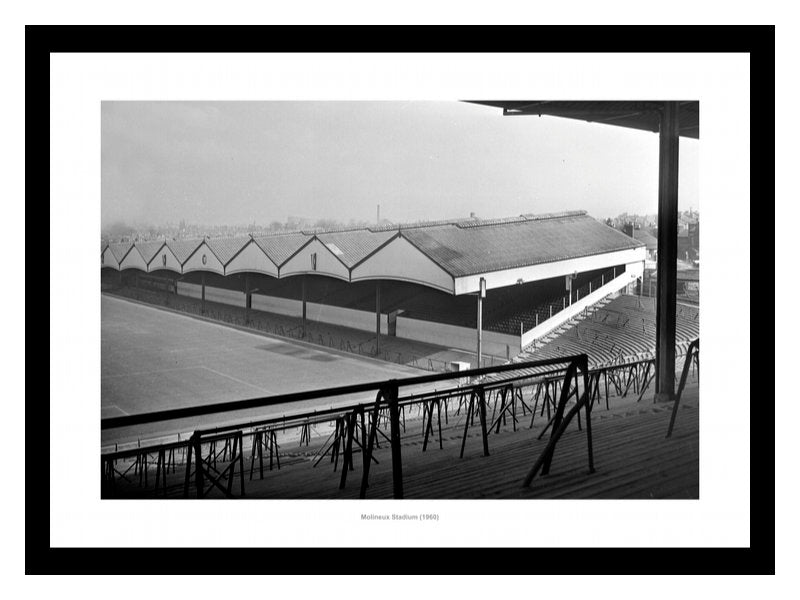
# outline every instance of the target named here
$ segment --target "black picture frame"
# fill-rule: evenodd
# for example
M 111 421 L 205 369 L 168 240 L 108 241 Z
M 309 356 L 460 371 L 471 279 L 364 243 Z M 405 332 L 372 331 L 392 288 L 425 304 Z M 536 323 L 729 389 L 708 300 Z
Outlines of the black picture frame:
M 442 561 L 439 548 L 382 548 L 388 554 L 376 561 L 373 547 L 333 551 L 327 548 L 52 548 L 49 541 L 49 511 L 33 508 L 33 502 L 50 498 L 48 477 L 33 475 L 43 467 L 36 458 L 49 455 L 49 437 L 41 434 L 49 405 L 36 396 L 42 379 L 30 354 L 38 350 L 28 343 L 26 410 L 26 524 L 25 568 L 27 574 L 239 574 L 251 573 L 298 574 L 516 574 L 775 574 L 774 401 L 773 382 L 759 379 L 758 407 L 751 398 L 750 451 L 751 546 L 744 548 L 547 548 L 448 548 L 448 560 Z M 775 197 L 774 186 L 775 26 L 619 27 L 336 27 L 334 32 L 325 27 L 29 26 L 25 30 L 26 112 L 26 211 L 37 205 L 32 200 L 49 194 L 49 179 L 42 176 L 46 147 L 42 115 L 49 113 L 47 85 L 51 53 L 194 52 L 483 52 L 505 53 L 574 52 L 733 52 L 749 54 L 751 62 L 751 146 L 759 149 L 751 180 L 758 183 L 760 222 L 774 223 Z M 773 327 L 762 327 L 757 360 L 771 367 L 774 363 Z M 36 220 L 28 218 L 26 249 L 29 258 L 35 256 L 41 233 L 34 230 Z M 774 303 L 769 286 L 758 291 L 762 322 Z M 34 315 L 43 311 L 27 310 L 26 332 L 31 335 L 37 326 Z M 761 231 L 759 246 L 768 249 L 772 246 Z

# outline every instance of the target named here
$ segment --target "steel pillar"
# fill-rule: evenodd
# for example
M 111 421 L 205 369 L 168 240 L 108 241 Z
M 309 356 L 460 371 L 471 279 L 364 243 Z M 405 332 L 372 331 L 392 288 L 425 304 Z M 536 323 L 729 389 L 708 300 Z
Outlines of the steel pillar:
M 387 392 L 385 396 L 388 402 L 389 412 L 393 482 L 393 496 L 396 500 L 404 498 L 403 487 L 400 429 L 398 400 L 398 387 L 396 381 L 391 380 L 387 388 Z
M 201 272 L 201 314 L 205 314 L 205 272 Z
M 477 363 L 476 368 L 481 368 L 482 358 L 482 309 L 483 297 L 485 294 L 485 280 L 480 277 L 479 288 L 477 298 Z
M 665 102 L 661 118 L 659 142 L 659 188 L 657 283 L 656 330 L 656 401 L 670 401 L 674 399 L 675 381 L 676 298 L 677 278 L 678 177 L 679 140 L 678 131 L 678 102 Z
M 573 280 L 571 276 L 567 276 L 568 278 L 568 286 L 569 300 L 569 304 L 571 307 L 573 300 L 572 301 L 573 292 Z
M 249 274 L 245 272 L 245 325 L 249 323 L 250 317 L 251 302 L 250 283 Z
M 381 332 L 380 311 L 381 304 L 380 297 L 380 281 L 376 281 L 376 355 L 379 355 L 380 351 L 380 336 Z
M 307 306 L 306 275 L 302 275 L 301 285 L 302 313 L 302 335 L 304 339 L 306 338 L 307 316 Z

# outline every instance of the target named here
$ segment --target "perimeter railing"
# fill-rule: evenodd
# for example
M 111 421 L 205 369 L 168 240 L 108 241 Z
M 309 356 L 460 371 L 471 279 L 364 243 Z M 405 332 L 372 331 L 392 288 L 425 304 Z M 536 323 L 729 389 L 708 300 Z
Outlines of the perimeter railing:
M 404 498 L 402 440 L 409 435 L 421 435 L 423 452 L 438 438 L 439 449 L 443 447 L 442 426 L 457 416 L 463 421 L 459 457 L 464 456 L 470 431 L 477 426 L 481 453 L 489 457 L 491 436 L 510 423 L 514 431 L 525 428 L 521 420 L 530 416 L 529 430 L 537 421 L 545 423 L 537 439 L 541 440 L 550 431 L 550 437 L 522 484 L 528 486 L 537 474 L 548 475 L 558 442 L 572 421 L 583 431 L 581 416 L 584 412 L 590 474 L 594 468 L 591 429 L 592 408 L 604 402 L 607 410 L 611 393 L 621 398 L 634 393 L 639 403 L 655 377 L 655 359 L 651 356 L 620 360 L 589 368 L 587 354 L 516 363 L 486 368 L 325 389 L 225 403 L 103 419 L 100 425 L 104 431 L 194 417 L 223 416 L 234 411 L 292 405 L 300 401 L 328 399 L 358 393 L 376 393 L 374 402 L 361 402 L 262 419 L 241 420 L 218 426 L 197 429 L 177 441 L 110 450 L 101 454 L 103 497 L 125 497 L 133 485 L 166 497 L 169 473 L 174 483 L 183 471 L 181 483 L 172 485 L 172 495 L 203 498 L 216 491 L 227 497 L 244 496 L 246 480 L 263 479 L 265 470 L 281 469 L 281 458 L 292 460 L 292 453 L 281 447 L 277 434 L 295 433 L 293 442 L 308 447 L 313 431 L 324 425 L 332 430 L 309 460 L 316 468 L 326 457 L 339 473 L 339 489 L 345 488 L 349 474 L 355 471 L 355 455 L 361 454 L 359 498 L 367 497 L 371 466 L 378 463 L 375 453 L 385 442 L 390 449 L 393 497 Z M 677 404 L 690 372 L 699 367 L 699 339 L 685 348 L 684 365 L 670 426 L 671 433 Z M 421 432 L 405 422 L 414 413 L 421 418 Z M 418 389 L 438 383 L 451 384 L 441 389 Z M 127 481 L 128 491 L 116 488 Z
M 416 406 L 422 414 L 426 446 L 433 433 L 435 412 L 440 446 L 442 405 L 446 420 L 448 412 L 447 402 L 458 402 L 456 414 L 464 410 L 465 422 L 461 450 L 463 456 L 469 429 L 478 421 L 483 454 L 489 456 L 489 436 L 493 427 L 499 432 L 500 420 L 511 417 L 516 428 L 517 388 L 538 381 L 561 380 L 560 389 L 571 389 L 577 370 L 584 372 L 584 386 L 588 376 L 586 354 L 524 363 L 512 363 L 485 368 L 361 384 L 103 419 L 100 426 L 103 431 L 196 417 L 218 416 L 237 411 L 291 405 L 298 402 L 372 392 L 376 401 L 195 430 L 188 439 L 168 444 L 130 448 L 102 454 L 103 497 L 114 497 L 117 478 L 127 478 L 130 471 L 147 485 L 149 465 L 156 464 L 156 492 L 166 492 L 166 472 L 175 472 L 179 456 L 185 464 L 184 496 L 205 497 L 213 489 L 228 497 L 245 494 L 244 438 L 251 440 L 250 475 L 251 480 L 258 460 L 258 472 L 263 477 L 265 451 L 278 458 L 276 432 L 292 428 L 301 429 L 301 443 L 309 438 L 309 429 L 314 423 L 334 422 L 334 430 L 319 452 L 318 462 L 328 454 L 336 467 L 341 461 L 340 489 L 345 486 L 348 472 L 354 471 L 354 447 L 360 447 L 363 464 L 360 497 L 366 497 L 371 463 L 376 462 L 374 452 L 382 437 L 391 448 L 393 497 L 404 498 L 403 466 L 401 442 L 405 427 L 405 412 Z M 547 414 L 564 407 L 542 397 L 542 410 L 548 402 Z M 452 387 L 434 390 L 419 389 L 436 383 L 452 383 Z M 487 403 L 492 396 L 495 401 L 491 420 L 488 415 Z M 522 403 L 521 410 L 535 412 L 538 404 L 532 408 Z M 126 460 L 127 470 L 123 472 L 117 463 Z M 233 485 L 235 476 L 239 478 L 238 491 Z
M 673 405 L 670 421 L 666 437 L 671 437 L 673 430 L 681 397 L 687 381 L 690 368 L 694 373 L 695 369 L 699 379 L 699 337 L 688 346 L 685 356 L 680 380 Z

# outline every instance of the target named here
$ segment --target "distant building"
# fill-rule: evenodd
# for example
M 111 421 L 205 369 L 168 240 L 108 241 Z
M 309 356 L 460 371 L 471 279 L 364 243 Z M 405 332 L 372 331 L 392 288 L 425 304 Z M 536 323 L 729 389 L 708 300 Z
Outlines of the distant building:
M 699 259 L 699 224 L 694 222 L 688 229 L 678 231 L 678 259 L 689 262 Z
M 695 251 L 696 254 L 699 254 L 699 222 L 689 223 L 688 230 L 689 244 L 691 249 Z
M 647 258 L 650 260 L 656 260 L 658 247 L 658 243 L 657 238 L 653 236 L 650 232 L 645 229 L 636 229 L 633 223 L 628 223 L 623 226 L 623 232 L 627 235 L 645 244 L 647 253 Z

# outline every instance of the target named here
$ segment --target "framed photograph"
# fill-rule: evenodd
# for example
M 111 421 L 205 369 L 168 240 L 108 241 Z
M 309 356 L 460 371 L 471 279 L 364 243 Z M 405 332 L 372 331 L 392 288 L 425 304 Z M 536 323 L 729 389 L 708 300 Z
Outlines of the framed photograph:
M 770 116 L 774 108 L 774 28 L 562 28 L 30 27 L 26 29 L 27 163 L 43 164 L 42 145 L 30 143 L 47 101 L 32 85 L 49 80 L 51 393 L 49 408 L 49 478 L 26 478 L 26 494 L 50 498 L 49 520 L 27 515 L 26 569 L 31 573 L 407 573 L 774 573 L 774 512 L 753 509 L 753 486 L 774 505 L 771 402 L 750 411 L 749 272 L 750 146 L 767 156 L 761 208 L 774 211 L 772 129 L 750 127 L 750 113 Z M 42 451 L 43 404 L 27 399 L 27 470 Z M 44 179 L 28 170 L 27 198 L 44 193 Z M 198 552 L 225 547 L 201 567 Z M 729 281 L 737 281 L 736 306 L 730 304 Z M 370 564 L 377 548 L 394 557 Z M 92 557 L 67 567 L 61 556 Z M 181 560 L 160 560 L 179 547 Z M 700 241 L 705 285 L 700 294 Z M 459 559 L 441 562 L 442 550 Z

